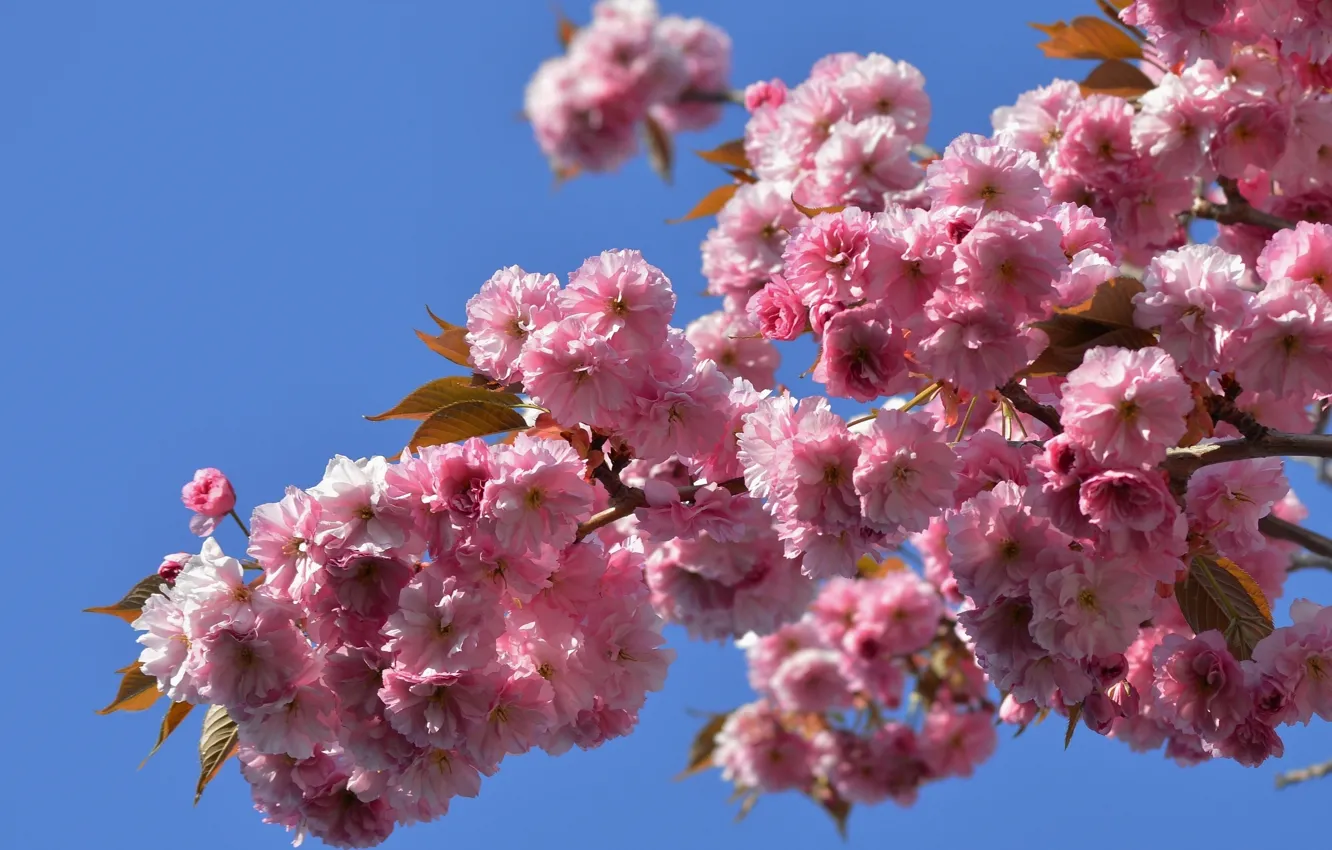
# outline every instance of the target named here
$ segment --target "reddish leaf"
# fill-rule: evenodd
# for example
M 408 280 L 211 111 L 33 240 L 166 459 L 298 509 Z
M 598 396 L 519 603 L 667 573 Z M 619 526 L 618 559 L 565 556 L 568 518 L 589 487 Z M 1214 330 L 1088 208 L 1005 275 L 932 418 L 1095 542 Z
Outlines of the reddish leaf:
M 85 612 L 115 616 L 129 623 L 137 620 L 148 597 L 160 592 L 164 582 L 156 572 L 138 581 L 120 600 L 112 605 L 86 608 Z
M 1196 555 L 1192 560 L 1187 576 L 1175 584 L 1175 595 L 1183 617 L 1196 634 L 1215 629 L 1223 635 L 1232 654 L 1238 660 L 1250 660 L 1255 645 L 1274 630 L 1270 607 L 1262 591 L 1252 577 L 1232 561 Z
M 391 419 L 425 419 L 438 410 L 450 404 L 466 401 L 483 401 L 511 406 L 521 404 L 522 400 L 518 396 L 476 385 L 472 379 L 463 377 L 448 377 L 434 380 L 416 389 L 391 409 L 383 413 L 364 417 L 371 421 L 381 421 Z
M 143 674 L 138 661 L 124 672 L 117 694 L 111 703 L 97 713 L 104 715 L 119 711 L 140 711 L 149 708 L 163 694 L 158 688 L 157 678 Z
M 707 151 L 695 151 L 699 157 L 710 163 L 725 166 L 730 166 L 747 171 L 752 168 L 746 156 L 744 138 L 733 140 L 723 143 L 715 148 Z
M 674 148 L 671 136 L 658 122 L 649 115 L 644 120 L 643 129 L 649 162 L 654 172 L 668 185 L 672 182 L 672 176 L 674 156 Z
M 843 211 L 847 205 L 838 205 L 823 207 L 808 207 L 797 202 L 793 197 L 792 203 L 799 211 L 808 217 L 812 218 L 820 214 L 827 213 L 837 213 Z
M 1142 291 L 1142 284 L 1132 278 L 1117 277 L 1101 285 L 1091 299 L 1073 307 L 1056 311 L 1050 319 L 1032 324 L 1048 336 L 1047 347 L 1032 364 L 1019 373 L 1019 377 L 1034 377 L 1066 374 L 1079 366 L 1087 350 L 1101 345 L 1137 349 L 1156 344 L 1156 335 L 1133 324 L 1133 296 Z
M 667 224 L 675 224 L 717 214 L 735 194 L 740 185 L 733 183 L 718 187 L 710 192 L 687 213 L 679 218 L 668 220 Z
M 577 25 L 567 17 L 557 11 L 557 38 L 562 48 L 567 49 L 578 30 Z
M 681 779 L 694 775 L 707 769 L 712 766 L 712 758 L 716 745 L 715 740 L 730 713 L 713 714 L 708 722 L 701 728 L 691 744 L 686 768 L 675 779 Z
M 165 741 L 196 706 L 187 702 L 172 702 L 163 718 L 156 743 L 148 755 L 141 764 L 140 769 L 157 752 Z
M 758 178 L 751 172 L 736 168 L 727 168 L 723 170 L 741 184 L 753 184 L 758 182 Z
M 205 788 L 217 774 L 224 762 L 237 752 L 238 746 L 238 726 L 223 707 L 218 705 L 210 705 L 205 716 L 199 746 L 201 769 L 194 800 L 196 806 Z
M 1100 18 L 1081 15 L 1069 23 L 1061 22 L 1050 24 L 1030 24 L 1050 37 L 1038 45 L 1046 55 L 1052 58 L 1083 59 L 1137 59 L 1142 57 L 1142 47 L 1121 29 Z
M 427 306 L 427 312 L 440 328 L 442 332 L 437 336 L 433 336 L 421 331 L 416 331 L 417 335 L 434 351 L 457 365 L 469 367 L 469 351 L 466 341 L 466 328 L 453 325 L 439 318 Z
M 527 428 L 526 420 L 510 406 L 486 401 L 462 401 L 445 406 L 434 413 L 420 425 L 408 444 L 411 449 L 432 445 L 439 445 Z
M 1064 739 L 1064 746 L 1067 751 L 1069 747 L 1082 712 L 1082 705 L 1078 704 L 1068 708 L 1068 721 Z
M 1084 96 L 1094 93 L 1110 95 L 1125 98 L 1137 97 L 1154 88 L 1155 84 L 1147 75 L 1136 66 L 1119 59 L 1112 59 L 1104 61 L 1090 72 L 1080 85 Z

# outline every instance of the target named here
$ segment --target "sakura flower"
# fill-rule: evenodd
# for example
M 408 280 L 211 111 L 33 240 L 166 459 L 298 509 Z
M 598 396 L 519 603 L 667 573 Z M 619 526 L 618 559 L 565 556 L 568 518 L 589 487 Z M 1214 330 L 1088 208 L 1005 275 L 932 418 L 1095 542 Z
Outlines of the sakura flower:
M 471 361 L 479 371 L 502 383 L 510 383 L 519 377 L 514 365 L 518 355 L 533 330 L 558 319 L 560 314 L 554 302 L 560 285 L 556 276 L 527 273 L 515 265 L 497 271 L 467 303 L 467 344 Z
M 543 543 L 561 547 L 573 541 L 579 522 L 590 512 L 593 496 L 592 486 L 582 477 L 583 463 L 576 450 L 566 442 L 540 439 L 519 434 L 508 451 L 496 455 L 496 477 L 485 484 L 481 513 L 494 523 L 494 533 L 514 549 L 537 550 Z
M 234 509 L 236 498 L 233 488 L 228 478 L 218 470 L 211 467 L 197 470 L 192 479 L 182 488 L 182 500 L 186 507 L 196 513 L 190 524 L 190 532 L 205 538 L 212 533 L 219 521 Z
M 406 672 L 423 677 L 456 674 L 468 669 L 484 667 L 495 656 L 495 640 L 503 630 L 502 616 L 493 597 L 475 588 L 466 588 L 454 576 L 442 577 L 432 568 L 419 573 L 402 589 L 398 609 L 389 616 L 383 630 L 388 640 L 383 650 L 392 653 L 396 665 Z
M 1063 424 L 1070 437 L 1083 444 L 1097 461 L 1122 465 L 1155 464 L 1164 459 L 1167 448 L 1175 445 L 1187 429 L 1185 417 L 1194 405 L 1189 387 L 1179 375 L 1172 358 L 1160 348 L 1151 347 L 1134 351 L 1098 346 L 1089 350 L 1078 368 L 1069 373 L 1061 403 Z
M 861 454 L 852 477 L 865 521 L 887 531 L 923 532 L 932 516 L 952 506 L 960 462 L 930 418 L 924 415 L 893 410 L 880 410 L 862 442 Z

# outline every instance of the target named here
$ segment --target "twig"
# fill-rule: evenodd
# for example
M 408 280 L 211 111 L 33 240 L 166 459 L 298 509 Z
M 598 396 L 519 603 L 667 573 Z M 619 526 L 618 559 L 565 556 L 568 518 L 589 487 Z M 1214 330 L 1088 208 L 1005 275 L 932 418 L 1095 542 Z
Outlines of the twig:
M 625 488 L 623 495 L 615 504 L 595 514 L 585 522 L 579 525 L 575 539 L 580 540 L 601 528 L 630 515 L 639 507 L 645 504 L 645 497 L 642 491 L 636 488 Z
M 1013 379 L 998 390 L 1018 411 L 1025 413 L 1043 423 L 1055 434 L 1062 433 L 1063 429 L 1058 414 L 1053 407 L 1036 402 L 1027 392 L 1025 388 Z
M 1259 440 L 1268 436 L 1272 429 L 1264 425 L 1252 414 L 1239 408 L 1230 396 L 1209 396 L 1207 400 L 1208 413 L 1214 421 L 1223 421 L 1232 425 L 1246 438 L 1252 440 Z
M 1332 557 L 1328 557 L 1305 554 L 1298 554 L 1292 557 L 1291 562 L 1287 570 L 1288 573 L 1307 569 L 1323 569 L 1332 571 Z
M 733 104 L 743 105 L 745 101 L 744 92 L 739 90 L 729 90 L 712 92 L 689 89 L 682 93 L 678 98 L 679 102 L 686 103 Z
M 1275 778 L 1275 784 L 1278 791 L 1290 785 L 1324 777 L 1332 773 L 1332 761 L 1328 761 L 1279 774 Z
M 1332 559 L 1332 540 L 1314 531 L 1271 515 L 1259 519 L 1258 527 L 1260 532 L 1268 537 L 1287 541 L 1299 545 L 1311 553 Z

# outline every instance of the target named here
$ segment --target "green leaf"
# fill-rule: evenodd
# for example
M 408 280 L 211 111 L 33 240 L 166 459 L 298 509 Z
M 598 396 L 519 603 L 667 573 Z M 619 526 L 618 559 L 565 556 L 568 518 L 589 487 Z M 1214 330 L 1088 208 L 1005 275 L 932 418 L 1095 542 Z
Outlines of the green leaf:
M 139 663 L 135 662 L 130 668 L 126 668 L 116 695 L 110 704 L 96 713 L 105 715 L 119 711 L 141 711 L 150 707 L 163 694 L 158 688 L 157 678 L 142 673 Z
M 185 702 L 172 702 L 163 718 L 156 743 L 140 765 L 140 770 L 146 763 L 160 748 L 165 741 L 191 712 L 195 706 L 191 703 Z
M 485 386 L 475 384 L 471 378 L 455 376 L 433 380 L 416 389 L 391 409 L 380 414 L 364 417 L 371 421 L 381 421 L 391 419 L 425 419 L 438 410 L 448 405 L 465 401 L 482 401 L 511 406 L 522 404 L 522 400 L 514 394 L 489 389 Z
M 708 151 L 695 151 L 696 155 L 710 163 L 725 166 L 730 166 L 738 169 L 747 170 L 752 167 L 747 158 L 744 138 L 728 141 Z
M 419 330 L 415 331 L 419 338 L 434 351 L 457 365 L 470 368 L 468 346 L 466 342 L 466 328 L 454 325 L 439 318 L 427 307 L 427 311 L 442 331 L 439 335 L 434 336 Z
M 527 428 L 526 420 L 509 405 L 487 401 L 462 401 L 444 406 L 422 422 L 409 442 L 409 448 L 416 449 L 423 446 L 438 445 L 466 440 L 472 437 L 481 437 Z
M 691 744 L 686 768 L 675 779 L 683 779 L 701 772 L 712 766 L 712 758 L 716 744 L 715 740 L 730 713 L 712 714 L 708 721 L 697 734 Z
M 672 178 L 674 155 L 674 147 L 672 139 L 668 131 L 649 115 L 644 120 L 643 129 L 649 162 L 654 172 L 668 185 L 672 183 Z
M 197 805 L 205 788 L 217 774 L 223 763 L 238 750 L 238 726 L 223 706 L 210 705 L 205 716 L 199 746 L 201 773 L 197 784 L 194 802 Z
M 1270 606 L 1262 591 L 1251 576 L 1233 562 L 1225 559 L 1215 559 L 1202 555 L 1195 555 L 1185 578 L 1175 584 L 1175 595 L 1184 618 L 1196 634 L 1215 629 L 1222 634 L 1232 655 L 1242 661 L 1251 659 L 1254 646 L 1274 630 Z
M 739 188 L 739 184 L 732 183 L 715 188 L 706 195 L 687 213 L 682 217 L 668 220 L 667 224 L 675 224 L 717 214 L 730 200 Z
M 1079 702 L 1079 704 L 1069 707 L 1068 714 L 1068 722 L 1065 734 L 1064 745 L 1066 751 L 1069 747 L 1082 712 L 1082 706 Z
M 122 599 L 112 605 L 86 608 L 84 612 L 111 615 L 130 623 L 137 620 L 148 597 L 160 592 L 165 581 L 155 572 L 142 579 L 129 590 Z

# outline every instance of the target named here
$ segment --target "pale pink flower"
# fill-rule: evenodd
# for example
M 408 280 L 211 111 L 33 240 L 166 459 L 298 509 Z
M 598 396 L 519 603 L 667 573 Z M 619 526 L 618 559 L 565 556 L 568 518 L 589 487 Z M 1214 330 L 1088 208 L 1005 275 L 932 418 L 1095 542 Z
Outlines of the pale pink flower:
M 676 16 L 666 16 L 656 23 L 655 38 L 674 48 L 682 57 L 687 78 L 686 89 L 707 95 L 727 92 L 731 60 L 731 40 L 724 30 L 706 21 L 696 18 L 687 19 Z M 684 101 L 679 99 L 658 104 L 651 109 L 651 114 L 667 131 L 702 130 L 721 119 L 723 105 Z
M 802 203 L 817 205 L 854 204 L 867 209 L 881 207 L 885 193 L 911 188 L 920 182 L 924 170 L 910 159 L 911 140 L 901 132 L 893 119 L 885 116 L 874 116 L 855 123 L 844 120 L 835 124 L 828 139 L 819 149 L 814 160 L 815 168 L 811 180 L 801 184 L 798 194 Z
M 170 593 L 154 593 L 145 600 L 139 616 L 131 625 L 142 633 L 136 641 L 143 646 L 139 656 L 140 669 L 143 674 L 157 679 L 159 688 L 174 702 L 195 702 L 198 698 L 198 685 L 191 674 L 187 663 L 191 648 L 191 640 L 185 629 L 184 614 L 178 601 Z
M 851 699 L 850 686 L 841 670 L 841 656 L 836 650 L 806 649 L 795 653 L 780 666 L 771 680 L 770 687 L 776 704 L 786 711 L 821 712 L 850 705 Z
M 782 276 L 775 275 L 748 301 L 748 315 L 764 337 L 771 340 L 788 341 L 796 339 L 808 328 L 808 310 L 802 302 L 800 296 Z
M 660 690 L 664 684 L 667 669 L 676 656 L 674 650 L 663 647 L 665 640 L 661 634 L 662 622 L 649 605 L 629 605 L 622 597 L 615 600 L 604 599 L 601 605 L 588 612 L 587 653 L 586 659 L 591 676 L 601 684 L 597 692 L 609 708 L 636 711 L 644 704 L 647 692 Z
M 1234 103 L 1222 116 L 1210 149 L 1212 163 L 1221 176 L 1242 177 L 1249 168 L 1271 169 L 1278 163 L 1286 147 L 1291 110 L 1285 105 L 1270 101 Z
M 1034 153 L 1043 166 L 1049 162 L 1055 150 L 1069 113 L 1083 98 L 1077 83 L 1066 80 L 1055 80 L 1050 85 L 1025 92 L 1019 96 L 1014 105 L 996 108 L 992 113 L 991 120 L 996 140 L 1008 146 Z
M 1332 616 L 1321 612 L 1332 610 L 1315 605 L 1305 600 L 1296 600 L 1291 607 L 1293 626 L 1278 628 L 1256 645 L 1253 654 L 1256 674 L 1267 688 L 1259 688 L 1259 694 L 1274 693 L 1279 696 L 1275 708 L 1267 707 L 1267 713 L 1273 722 L 1308 723 L 1315 714 L 1325 720 L 1332 718 Z
M 742 315 L 719 311 L 702 316 L 690 323 L 685 332 L 685 338 L 695 348 L 698 359 L 711 359 L 728 379 L 745 378 L 757 389 L 768 389 L 773 386 L 780 355 L 755 325 Z
M 1128 180 L 1137 157 L 1132 138 L 1133 107 L 1124 99 L 1101 94 L 1092 94 L 1074 108 L 1062 129 L 1062 136 L 1056 149 L 1055 160 L 1059 167 L 1075 174 L 1092 185 L 1113 186 Z
M 1029 152 L 1010 147 L 975 134 L 963 134 L 950 143 L 940 158 L 927 166 L 926 178 L 929 194 L 936 207 L 970 208 L 982 213 L 999 211 L 1008 212 L 1020 217 L 1035 217 L 1043 213 L 1048 205 L 1048 193 L 1040 176 L 1035 156 Z
M 559 280 L 553 275 L 528 273 L 515 265 L 496 271 L 467 303 L 467 342 L 471 361 L 477 370 L 502 383 L 511 383 L 520 377 L 515 365 L 518 355 L 533 330 L 561 318 L 554 303 L 559 290 Z
M 930 771 L 923 760 L 916 734 L 909 726 L 896 722 L 887 722 L 870 736 L 837 729 L 820 732 L 812 741 L 815 754 L 815 769 L 836 791 L 841 798 L 853 803 L 872 804 L 891 799 L 902 805 L 910 805 L 915 801 L 918 788 Z
M 573 541 L 579 522 L 592 512 L 593 488 L 583 477 L 583 462 L 575 448 L 563 441 L 542 439 L 520 434 L 506 451 L 495 453 L 496 476 L 486 483 L 481 508 L 482 515 L 493 524 L 493 533 L 508 546 L 518 551 L 525 549 L 535 551 L 543 544 L 561 547 Z
M 592 331 L 583 317 L 567 319 L 541 328 L 534 332 L 523 350 L 519 363 L 524 389 L 563 423 L 612 424 L 631 399 L 630 377 L 633 373 L 627 358 L 604 337 Z
M 1258 520 L 1268 515 L 1289 490 L 1289 484 L 1283 472 L 1283 462 L 1278 458 L 1258 458 L 1204 467 L 1190 476 L 1187 487 L 1188 517 L 1194 530 L 1205 535 L 1225 552 L 1234 556 L 1264 548 L 1267 541 L 1258 529 Z
M 924 143 L 931 116 L 931 102 L 924 89 L 925 77 L 916 67 L 902 61 L 895 61 L 878 53 L 872 53 L 851 64 L 839 78 L 839 87 L 848 107 L 848 119 L 858 122 L 877 115 L 888 116 L 913 143 Z
M 856 490 L 860 497 L 861 512 L 866 522 L 886 532 L 917 532 L 925 530 L 931 517 L 953 506 L 960 461 L 929 415 L 885 409 L 878 411 L 868 432 L 861 441 L 861 454 L 853 475 Z
M 1157 256 L 1148 267 L 1143 278 L 1145 291 L 1134 296 L 1134 321 L 1140 328 L 1160 328 L 1160 346 L 1173 357 L 1180 370 L 1193 380 L 1201 380 L 1224 363 L 1228 342 L 1244 321 L 1248 297 L 1240 287 L 1248 272 L 1240 258 L 1209 245 L 1191 245 Z
M 192 673 L 199 685 L 199 695 L 211 703 L 224 705 L 241 716 L 259 709 L 278 707 L 290 700 L 301 685 L 311 681 L 319 675 L 318 662 L 305 637 L 290 619 L 276 612 L 255 619 L 248 627 L 220 626 L 192 643 Z
M 759 701 L 739 707 L 727 717 L 716 737 L 715 759 L 722 772 L 723 778 L 741 787 L 760 789 L 769 792 L 807 788 L 812 782 L 809 746 L 802 737 L 785 729 L 776 710 L 767 701 Z
M 1332 287 L 1332 226 L 1320 223 L 1299 221 L 1294 228 L 1277 231 L 1260 254 L 1257 263 L 1257 271 L 1264 281 L 1271 282 L 1284 278 L 1318 286 L 1326 291 Z
M 317 795 L 307 796 L 301 806 L 301 827 L 330 847 L 372 847 L 385 841 L 393 831 L 397 814 L 383 797 L 363 800 L 345 786 Z
M 857 207 L 850 207 L 837 213 L 820 213 L 792 232 L 783 253 L 785 280 L 801 297 L 804 304 L 812 308 L 822 304 L 842 306 L 867 298 L 875 291 L 871 262 L 875 255 L 874 218 Z
M 1079 509 L 1099 533 L 1098 548 L 1104 546 L 1108 553 L 1132 554 L 1145 552 L 1182 556 L 1186 550 L 1187 522 L 1181 513 L 1162 472 L 1131 469 L 1111 469 L 1098 472 L 1082 481 L 1079 491 Z
M 1061 247 L 1061 231 L 1050 219 L 1029 223 L 1007 213 L 996 213 L 984 217 L 957 245 L 955 270 L 961 286 L 987 301 L 998 301 L 1006 306 L 1005 313 L 1045 317 L 1050 300 L 1056 295 L 1055 285 L 1068 264 Z
M 538 745 L 549 728 L 554 725 L 553 692 L 551 685 L 539 674 L 512 675 L 501 685 L 487 710 L 486 717 L 467 744 L 468 750 L 480 764 L 497 764 L 505 755 L 524 753 Z
M 940 290 L 924 307 L 921 334 L 917 347 L 917 360 L 924 371 L 936 378 L 949 381 L 959 389 L 979 394 L 1003 385 L 1017 372 L 1033 360 L 1044 345 L 1043 335 L 1024 335 L 1015 317 L 1004 312 L 1002 303 L 996 305 L 964 291 Z
M 466 588 L 453 576 L 441 577 L 434 568 L 421 571 L 402 589 L 398 609 L 389 616 L 382 630 L 388 641 L 383 648 L 393 656 L 395 665 L 405 672 L 422 677 L 456 674 L 468 669 L 483 667 L 495 657 L 495 641 L 503 630 L 503 616 L 496 599 L 478 588 Z
M 603 251 L 599 256 L 591 258 L 570 275 L 569 285 L 556 297 L 564 318 L 574 318 L 591 332 L 609 340 L 612 347 L 622 355 L 638 354 L 660 346 L 665 340 L 668 324 L 675 305 L 675 296 L 670 283 L 661 270 L 647 263 L 638 251 Z
M 1016 596 L 1035 571 L 1037 556 L 1047 549 L 1055 549 L 1061 545 L 1060 536 L 1050 526 L 1047 520 L 1033 516 L 1028 508 L 1022 504 L 1022 489 L 1010 482 L 1003 482 L 989 491 L 979 493 L 948 518 L 951 566 L 961 592 L 980 601 L 993 600 L 1001 596 Z
M 216 527 L 219 520 L 234 509 L 236 498 L 233 488 L 228 478 L 219 470 L 212 468 L 198 469 L 192 479 L 182 489 L 182 501 L 187 508 L 195 512 L 190 524 L 190 531 L 201 537 L 209 536 Z
M 954 246 L 942 224 L 926 210 L 906 207 L 892 202 L 883 212 L 875 215 L 877 247 L 873 261 L 883 279 L 880 303 L 894 323 L 912 327 L 919 322 L 923 306 L 937 290 L 954 280 Z
M 771 80 L 752 83 L 746 87 L 744 92 L 745 108 L 752 113 L 766 107 L 774 109 L 780 106 L 785 100 L 787 89 L 786 85 L 779 79 L 775 78 Z
M 617 426 L 640 458 L 659 460 L 675 455 L 688 456 L 704 453 L 722 439 L 729 413 L 729 399 L 731 384 L 711 360 L 700 361 L 677 382 L 667 384 L 650 381 Z
M 275 598 L 265 588 L 255 589 L 250 587 L 239 560 L 225 555 L 215 539 L 210 537 L 204 542 L 199 554 L 191 557 L 178 575 L 170 593 L 180 606 L 187 635 L 197 639 L 216 627 L 233 627 L 243 630 L 250 628 L 257 616 L 268 611 L 289 612 L 289 607 Z
M 408 513 L 391 502 L 385 491 L 386 460 L 381 456 L 353 461 L 339 454 L 331 460 L 320 483 L 308 491 L 319 504 L 319 523 L 314 542 L 327 550 L 343 550 L 418 558 L 424 552 L 424 540 L 416 531 Z
M 1061 401 L 1063 425 L 1070 437 L 1083 444 L 1098 462 L 1122 465 L 1155 464 L 1164 459 L 1167 448 L 1175 446 L 1187 429 L 1185 418 L 1193 406 L 1191 391 L 1179 374 L 1171 357 L 1160 348 L 1151 347 L 1134 351 L 1108 347 L 1095 347 L 1086 352 L 1082 364 L 1069 374 Z
M 1043 648 L 1074 658 L 1083 659 L 1120 653 L 1132 642 L 1141 623 L 1149 619 L 1154 585 L 1146 581 L 1125 560 L 1103 560 L 1077 556 L 1071 563 L 1031 583 L 1033 611 L 1031 635 Z
M 1253 298 L 1247 324 L 1237 335 L 1234 344 L 1244 355 L 1236 360 L 1235 373 L 1241 385 L 1285 396 L 1309 396 L 1332 392 L 1332 301 L 1322 289 L 1315 285 L 1282 279 L 1273 281 Z
M 284 755 L 297 760 L 312 758 L 316 750 L 337 740 L 338 716 L 338 700 L 332 691 L 318 683 L 298 687 L 290 699 L 278 707 L 263 709 L 237 719 L 241 736 L 259 752 Z
M 927 583 L 908 570 L 888 574 L 881 579 L 865 582 L 857 610 L 855 624 L 841 640 L 843 650 L 868 661 L 873 648 L 873 655 L 905 656 L 923 649 L 930 644 L 938 632 L 940 619 L 944 612 L 942 602 L 937 592 Z
M 408 765 L 398 771 L 386 797 L 402 823 L 427 822 L 448 814 L 450 800 L 457 796 L 476 797 L 480 791 L 481 775 L 473 762 L 458 751 L 435 748 L 427 748 L 418 752 Z
M 469 674 L 462 676 L 415 677 L 391 668 L 384 671 L 379 696 L 385 706 L 385 716 L 394 730 L 405 736 L 416 746 L 451 749 L 463 746 L 483 719 L 498 682 L 494 678 Z
M 278 502 L 261 505 L 254 509 L 251 521 L 251 532 L 247 553 L 265 570 L 265 585 L 296 598 L 317 567 L 314 539 L 319 529 L 320 504 L 308 493 L 295 487 L 288 487 L 284 498 Z

